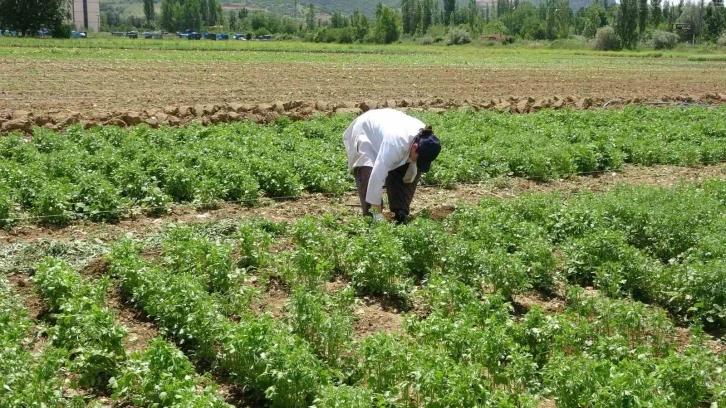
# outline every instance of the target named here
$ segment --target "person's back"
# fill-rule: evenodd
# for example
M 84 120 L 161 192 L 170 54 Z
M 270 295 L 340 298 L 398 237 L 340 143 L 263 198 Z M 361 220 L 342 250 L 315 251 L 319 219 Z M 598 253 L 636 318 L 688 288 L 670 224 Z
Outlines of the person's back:
M 349 171 L 353 171 L 354 167 L 368 166 L 372 167 L 379 153 L 385 139 L 394 146 L 396 152 L 400 152 L 401 160 L 406 154 L 412 140 L 425 125 L 423 122 L 395 109 L 380 109 L 369 111 L 361 115 L 353 121 L 344 134 L 344 141 L 348 155 L 348 163 Z

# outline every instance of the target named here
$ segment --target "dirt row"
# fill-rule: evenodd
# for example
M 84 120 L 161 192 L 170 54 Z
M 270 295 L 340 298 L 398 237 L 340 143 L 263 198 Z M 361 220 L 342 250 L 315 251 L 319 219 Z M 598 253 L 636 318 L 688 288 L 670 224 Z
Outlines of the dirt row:
M 150 109 L 139 111 L 74 112 L 48 114 L 22 110 L 0 110 L 0 133 L 5 134 L 16 131 L 32 135 L 34 125 L 56 131 L 78 123 L 87 128 L 103 125 L 124 127 L 145 124 L 153 128 L 165 125 L 176 127 L 183 126 L 196 122 L 206 125 L 243 121 L 252 121 L 258 123 L 272 123 L 285 116 L 293 120 L 306 120 L 316 115 L 351 114 L 360 114 L 371 109 L 388 108 L 442 112 L 453 109 L 463 109 L 486 110 L 524 114 L 546 109 L 557 109 L 568 108 L 582 110 L 633 105 L 705 104 L 710 105 L 726 103 L 726 93 L 708 93 L 700 96 L 683 95 L 665 96 L 654 102 L 641 98 L 611 99 L 571 96 L 554 96 L 550 98 L 512 97 L 505 99 L 468 99 L 460 100 L 436 98 L 432 99 L 393 99 L 374 101 L 329 103 L 324 101 L 306 101 L 302 100 L 257 104 L 228 103 L 211 105 L 169 106 L 162 109 Z

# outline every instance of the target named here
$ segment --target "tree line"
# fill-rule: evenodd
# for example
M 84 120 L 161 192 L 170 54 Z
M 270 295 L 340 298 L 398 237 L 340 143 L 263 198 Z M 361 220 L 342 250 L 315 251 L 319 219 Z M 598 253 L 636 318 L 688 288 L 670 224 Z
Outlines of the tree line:
M 601 28 L 609 27 L 617 39 L 618 48 L 635 48 L 639 42 L 667 34 L 679 41 L 713 42 L 723 35 L 726 24 L 726 9 L 713 3 L 705 5 L 703 0 L 696 4 L 687 4 L 682 0 L 676 3 L 671 0 L 621 0 L 619 4 L 612 0 L 595 0 L 574 12 L 569 0 L 542 0 L 538 4 L 524 0 L 499 0 L 481 7 L 473 0 L 463 7 L 457 5 L 456 0 L 401 0 L 400 9 L 393 9 L 378 3 L 374 19 L 356 11 L 348 16 L 336 11 L 327 20 L 322 20 L 313 2 L 303 6 L 298 18 L 277 15 L 273 13 L 243 9 L 222 14 L 217 0 L 163 0 L 160 26 L 166 30 L 189 29 L 216 26 L 235 31 L 243 31 L 255 34 L 276 34 L 302 38 L 307 41 L 348 43 L 357 42 L 392 43 L 404 37 L 427 37 L 434 42 L 440 41 L 454 27 L 474 36 L 485 34 L 502 34 L 510 39 L 539 40 L 567 39 L 574 35 L 593 40 Z M 678 23 L 687 25 L 688 29 L 677 30 L 673 27 Z M 205 8 L 214 12 L 204 12 Z
M 524 0 L 499 0 L 481 7 L 473 0 L 461 8 L 455 0 L 401 0 L 399 10 L 378 3 L 374 19 L 357 11 L 348 16 L 336 11 L 325 21 L 312 2 L 302 6 L 303 11 L 294 17 L 244 9 L 223 13 L 220 0 L 161 0 L 161 11 L 157 15 L 154 0 L 144 0 L 144 16 L 121 19 L 119 10 L 102 3 L 101 30 L 111 31 L 123 27 L 162 29 L 169 31 L 187 30 L 222 29 L 259 35 L 272 34 L 301 38 L 308 41 L 349 43 L 358 42 L 392 43 L 404 37 L 421 38 L 430 42 L 438 42 L 455 28 L 456 32 L 476 36 L 483 34 L 503 34 L 509 39 L 542 40 L 566 39 L 574 35 L 613 43 L 608 48 L 634 48 L 644 39 L 668 45 L 677 42 L 726 42 L 726 10 L 720 2 L 705 4 L 705 0 L 686 4 L 684 0 L 622 0 L 596 0 L 574 12 L 569 0 L 542 0 L 537 4 Z M 40 28 L 51 28 L 59 32 L 69 31 L 65 24 L 68 19 L 68 0 L 0 0 L 0 27 L 16 29 L 28 36 Z

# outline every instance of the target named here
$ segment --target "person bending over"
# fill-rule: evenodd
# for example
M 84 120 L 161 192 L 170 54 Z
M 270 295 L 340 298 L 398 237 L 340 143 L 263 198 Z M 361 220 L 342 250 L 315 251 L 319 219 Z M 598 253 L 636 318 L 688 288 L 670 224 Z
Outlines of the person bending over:
M 400 111 L 392 109 L 380 109 L 368 111 L 356 118 L 344 132 L 343 139 L 348 161 L 348 169 L 354 176 L 364 215 L 371 215 L 372 208 L 375 222 L 383 219 L 382 208 L 383 187 L 386 187 L 390 208 L 397 223 L 404 223 L 410 212 L 410 206 L 421 174 L 429 171 L 431 164 L 438 156 L 441 150 L 440 142 L 430 126 L 426 126 L 423 122 Z

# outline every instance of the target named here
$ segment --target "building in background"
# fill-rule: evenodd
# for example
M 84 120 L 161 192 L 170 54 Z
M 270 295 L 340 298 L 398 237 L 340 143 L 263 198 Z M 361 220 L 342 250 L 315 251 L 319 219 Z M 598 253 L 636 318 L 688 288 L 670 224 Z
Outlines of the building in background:
M 72 0 L 70 3 L 71 10 L 70 11 L 73 23 L 77 30 L 98 32 L 100 28 L 100 9 L 99 0 Z

